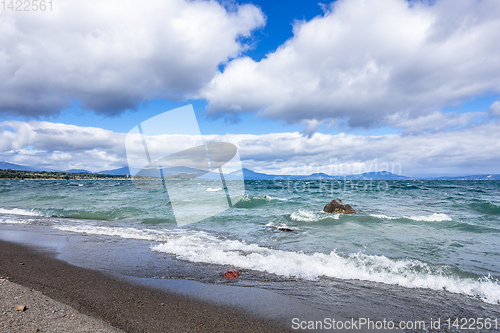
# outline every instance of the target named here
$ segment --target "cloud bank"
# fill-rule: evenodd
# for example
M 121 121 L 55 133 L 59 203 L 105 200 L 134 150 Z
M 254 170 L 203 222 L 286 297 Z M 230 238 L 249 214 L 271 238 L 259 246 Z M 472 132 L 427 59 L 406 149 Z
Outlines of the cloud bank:
M 219 65 L 239 55 L 247 47 L 241 38 L 249 37 L 253 30 L 265 24 L 265 18 L 260 9 L 252 5 L 233 6 L 231 11 L 214 1 L 162 0 L 147 0 L 139 2 L 130 0 L 82 1 L 58 0 L 53 6 L 53 11 L 35 12 L 0 11 L 0 113 L 31 116 L 55 114 L 77 102 L 80 107 L 100 113 L 113 114 L 135 108 L 138 103 L 155 98 L 182 98 L 197 91 L 212 79 Z
M 200 96 L 209 100 L 208 112 L 213 115 L 257 112 L 264 117 L 283 120 L 288 124 L 306 124 L 307 134 L 314 132 L 315 126 L 326 121 L 344 123 L 351 127 L 400 126 L 405 120 L 412 121 L 420 116 L 443 118 L 435 113 L 445 106 L 454 106 L 481 94 L 500 93 L 500 42 L 500 2 L 495 0 L 448 0 L 426 1 L 388 0 L 339 0 L 326 7 L 325 14 L 310 21 L 294 23 L 294 37 L 259 62 L 247 57 L 237 58 L 229 62 L 224 71 L 217 74 L 209 84 L 202 89 Z M 463 119 L 455 119 L 460 123 Z M 494 108 L 492 114 L 497 114 Z
M 499 173 L 500 157 L 500 121 L 477 124 L 473 127 L 463 128 L 442 132 L 425 132 L 418 135 L 407 135 L 397 134 L 374 136 L 367 136 L 341 133 L 334 135 L 317 133 L 308 138 L 298 133 L 274 133 L 262 135 L 236 134 L 206 136 L 205 140 L 229 142 L 236 144 L 245 167 L 258 171 L 273 174 L 309 174 L 315 172 L 324 172 L 337 175 L 386 170 L 410 176 L 417 176 L 489 173 Z M 5 139 L 0 142 L 0 160 L 19 164 L 43 166 L 49 169 L 66 170 L 74 168 L 96 171 L 117 168 L 127 165 L 124 143 L 126 134 L 90 127 L 82 127 L 46 122 L 35 122 L 5 121 L 0 124 L 0 136 Z M 186 143 L 185 139 L 179 140 L 179 136 L 161 136 L 151 138 L 150 153 L 164 156 L 165 141 L 171 145 L 176 142 Z

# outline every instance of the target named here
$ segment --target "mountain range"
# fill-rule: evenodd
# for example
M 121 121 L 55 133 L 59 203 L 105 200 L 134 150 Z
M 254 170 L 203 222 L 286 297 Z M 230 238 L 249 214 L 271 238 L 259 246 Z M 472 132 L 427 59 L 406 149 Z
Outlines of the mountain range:
M 500 174 L 487 174 L 449 177 L 448 176 L 438 177 L 424 177 L 416 178 L 395 174 L 387 171 L 369 172 L 357 174 L 337 176 L 333 176 L 323 173 L 315 173 L 308 175 L 272 175 L 253 171 L 246 168 L 241 169 L 224 175 L 227 180 L 241 179 L 242 176 L 245 180 L 272 180 L 276 179 L 293 180 L 393 180 L 410 180 L 414 179 L 429 180 L 500 180 Z M 178 167 L 176 168 L 170 168 L 163 170 L 165 176 L 171 176 L 182 173 L 190 174 L 194 174 L 203 179 L 220 179 L 218 175 L 214 174 L 206 174 L 205 171 L 189 168 Z M 58 170 L 43 170 L 37 167 L 20 165 L 7 162 L 0 162 L 0 169 L 8 169 L 22 171 L 60 171 Z M 130 174 L 129 168 L 126 166 L 116 169 L 99 171 L 98 174 L 115 175 L 125 175 Z M 60 172 L 75 173 L 94 173 L 84 169 L 73 169 Z M 153 176 L 157 175 L 157 170 L 150 170 L 142 173 L 145 176 Z

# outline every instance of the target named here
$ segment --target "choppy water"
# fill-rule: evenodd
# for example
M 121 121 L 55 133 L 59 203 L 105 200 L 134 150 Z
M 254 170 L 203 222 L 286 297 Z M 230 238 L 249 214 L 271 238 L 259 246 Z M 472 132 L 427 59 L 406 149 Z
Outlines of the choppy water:
M 356 279 L 414 288 L 442 290 L 465 295 L 493 304 L 500 304 L 500 181 L 408 181 L 360 182 L 292 181 L 246 181 L 246 194 L 237 198 L 234 207 L 218 215 L 197 223 L 178 228 L 166 193 L 162 191 L 138 189 L 129 181 L 26 181 L 4 180 L 0 182 L 0 224 L 38 224 L 73 233 L 117 237 L 124 239 L 143 240 L 150 250 L 169 254 L 186 261 L 232 266 L 242 269 L 250 269 L 271 279 L 291 278 L 301 280 Z M 177 183 L 183 190 L 207 194 L 199 195 L 193 209 L 201 209 L 210 202 L 202 202 L 208 194 L 224 190 L 210 180 L 190 180 Z M 327 214 L 322 211 L 325 204 L 338 197 L 358 210 L 358 215 Z M 280 231 L 280 227 L 294 230 L 290 232 Z

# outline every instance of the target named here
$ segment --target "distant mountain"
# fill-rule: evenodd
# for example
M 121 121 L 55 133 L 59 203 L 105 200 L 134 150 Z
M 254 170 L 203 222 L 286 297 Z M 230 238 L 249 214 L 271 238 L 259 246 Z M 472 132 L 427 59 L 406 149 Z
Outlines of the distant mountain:
M 308 176 L 297 176 L 304 180 L 324 180 L 333 179 L 337 179 L 337 177 L 334 177 L 324 173 L 314 173 Z M 297 177 L 296 175 L 295 177 Z
M 354 179 L 375 180 L 408 180 L 412 178 L 404 176 L 403 176 L 391 173 L 392 172 L 385 171 L 382 171 L 378 172 L 370 172 L 364 173 L 360 175 L 352 175 L 347 177 L 353 177 L 349 179 Z
M 124 166 L 126 167 L 117 168 L 119 169 L 106 170 L 98 172 L 98 174 L 109 175 L 125 175 L 130 174 L 130 172 L 128 166 Z
M 361 174 L 357 175 L 335 176 L 331 176 L 325 173 L 314 173 L 308 176 L 302 175 L 269 175 L 265 173 L 256 172 L 245 168 L 241 170 L 235 171 L 230 173 L 227 178 L 230 179 L 230 177 L 237 176 L 241 177 L 242 173 L 245 180 L 261 180 L 278 179 L 301 180 L 348 180 L 387 180 L 410 179 L 409 177 L 401 176 L 387 171 L 373 172 L 368 172 Z
M 20 165 L 6 162 L 0 162 L 0 169 L 9 169 L 19 171 L 40 171 L 40 170 L 27 166 Z
M 241 168 L 243 169 L 239 170 L 229 173 L 226 178 L 229 179 L 241 179 L 242 175 L 245 180 L 270 180 L 274 179 L 280 176 L 270 175 L 269 175 L 262 173 L 255 172 L 246 168 Z
M 171 168 L 167 168 L 163 169 L 163 172 L 164 176 L 173 176 L 181 174 L 193 174 L 197 176 L 200 176 L 207 173 L 206 171 L 198 169 L 187 167 L 169 167 Z
M 485 174 L 481 175 L 474 175 L 464 176 L 444 177 L 439 177 L 427 178 L 425 179 L 434 180 L 500 180 L 500 174 Z
M 86 173 L 90 174 L 94 172 L 92 172 L 84 169 L 71 169 L 63 172 L 72 173 Z
M 331 176 L 325 173 L 314 173 L 310 175 L 273 175 L 256 172 L 246 168 L 239 170 L 224 175 L 225 179 L 230 180 L 240 179 L 251 180 L 278 180 L 282 179 L 287 180 L 409 180 L 413 179 L 434 180 L 500 180 L 500 174 L 486 174 L 462 176 L 423 177 L 413 178 L 395 174 L 387 171 L 371 172 L 341 176 Z M 202 179 L 220 179 L 220 176 L 215 171 L 209 174 L 202 170 L 185 167 L 168 168 L 163 170 L 165 176 L 169 177 L 181 174 L 188 174 L 195 175 Z M 9 169 L 19 171 L 55 171 L 50 169 L 45 168 L 21 165 L 7 162 L 0 162 L 0 169 Z M 100 171 L 98 174 L 105 175 L 126 175 L 131 173 L 127 165 L 120 168 Z M 72 169 L 63 172 L 72 173 L 93 173 L 84 169 Z M 153 169 L 148 174 L 147 170 L 143 175 L 148 176 L 157 176 L 157 171 Z
M 296 180 L 406 180 L 411 178 L 404 176 L 397 175 L 387 171 L 375 172 L 370 172 L 356 175 L 336 176 L 331 176 L 325 173 L 314 173 L 310 175 L 271 175 L 263 173 L 259 173 L 245 168 L 240 170 L 227 174 L 226 179 L 241 179 L 242 174 L 245 180 L 277 180 L 281 179 Z
M 200 176 L 206 173 L 205 171 L 193 168 L 185 167 L 174 167 L 170 168 L 166 168 L 162 170 L 163 176 L 170 177 L 176 176 L 180 174 L 189 174 L 193 175 Z M 120 168 L 111 170 L 106 170 L 98 172 L 98 174 L 117 175 L 126 175 L 131 173 L 128 166 Z M 150 169 L 145 169 L 141 170 L 140 176 L 157 177 L 159 174 L 158 169 L 152 168 Z

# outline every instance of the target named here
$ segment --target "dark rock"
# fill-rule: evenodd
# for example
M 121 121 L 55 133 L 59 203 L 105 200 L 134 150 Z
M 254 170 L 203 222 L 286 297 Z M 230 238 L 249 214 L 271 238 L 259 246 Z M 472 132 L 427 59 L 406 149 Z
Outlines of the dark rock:
M 335 199 L 325 206 L 323 210 L 328 213 L 334 213 L 353 214 L 357 214 L 357 213 L 349 204 L 345 204 L 339 199 Z
M 270 228 L 281 231 L 288 232 L 292 232 L 295 230 L 287 227 L 285 227 L 271 226 L 273 225 L 269 226 Z
M 237 279 L 240 275 L 240 274 L 237 270 L 233 269 L 229 269 L 231 270 L 226 271 L 226 273 L 224 273 L 224 277 L 226 277 L 228 279 Z
M 281 231 L 288 232 L 293 232 L 294 230 L 290 228 L 284 227 L 277 227 L 276 229 Z

